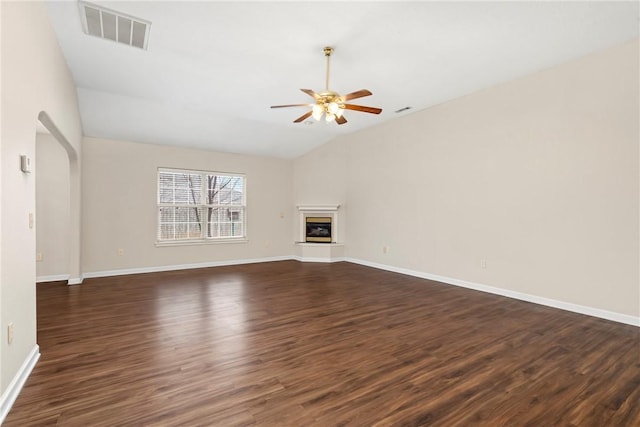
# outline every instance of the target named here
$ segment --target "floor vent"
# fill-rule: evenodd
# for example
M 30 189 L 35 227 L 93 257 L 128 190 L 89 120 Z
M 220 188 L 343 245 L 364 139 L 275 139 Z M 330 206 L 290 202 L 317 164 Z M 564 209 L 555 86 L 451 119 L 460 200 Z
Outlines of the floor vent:
M 81 19 L 83 30 L 86 34 L 114 41 L 142 49 L 147 49 L 148 38 L 151 22 L 137 18 L 99 6 L 81 1 L 79 3 Z

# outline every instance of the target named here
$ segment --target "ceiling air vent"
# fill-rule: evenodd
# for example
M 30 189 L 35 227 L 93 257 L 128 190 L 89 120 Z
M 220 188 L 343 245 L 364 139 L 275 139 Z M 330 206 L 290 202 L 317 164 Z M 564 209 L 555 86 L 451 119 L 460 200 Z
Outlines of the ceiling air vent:
M 85 33 L 94 36 L 114 41 L 146 50 L 151 22 L 137 18 L 99 6 L 81 1 L 79 3 L 82 26 Z

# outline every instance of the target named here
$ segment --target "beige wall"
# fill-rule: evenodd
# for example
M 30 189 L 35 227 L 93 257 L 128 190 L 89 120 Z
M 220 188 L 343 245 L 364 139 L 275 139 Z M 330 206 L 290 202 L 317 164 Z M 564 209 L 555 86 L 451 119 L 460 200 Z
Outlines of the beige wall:
M 0 236 L 0 321 L 0 328 L 4 329 L 5 325 L 3 316 L 2 315 L 2 287 L 3 289 L 2 272 L 2 239 Z M 4 202 L 3 191 L 0 179 L 0 235 L 2 236 L 3 223 L 2 214 Z M 2 379 L 1 365 L 3 367 L 3 351 L 0 347 L 0 393 L 4 393 L 6 388 Z M 0 3 L 0 46 L 4 45 L 3 31 L 1 31 L 3 19 L 3 9 L 1 1 Z M 2 159 L 2 140 L 0 142 L 0 178 L 3 174 Z M 2 124 L 4 117 L 2 113 L 4 101 L 3 97 L 0 106 L 0 129 L 2 128 Z M 3 82 L 1 62 L 0 63 L 0 95 L 1 93 L 1 82 Z M 1 139 L 3 140 L 3 135 L 0 135 Z
M 326 144 L 315 150 L 313 156 L 304 156 L 297 159 L 294 164 L 293 197 L 292 215 L 296 218 L 293 222 L 293 240 L 300 240 L 300 220 L 296 217 L 298 214 L 297 205 L 320 205 L 325 206 L 340 205 L 337 215 L 340 229 L 337 230 L 340 243 L 344 242 L 348 239 L 346 227 L 343 227 L 348 209 L 347 200 L 347 150 L 343 144 L 334 145 Z
M 89 138 L 85 138 L 83 148 L 83 271 L 88 274 L 121 270 L 268 258 L 287 256 L 292 254 L 291 187 L 292 161 L 147 144 Z M 163 247 L 156 247 L 157 212 L 157 167 L 181 168 L 246 174 L 247 188 L 248 243 L 211 244 Z M 117 256 L 120 248 L 124 250 L 124 256 Z
M 2 109 L 1 152 L 2 220 L 0 272 L 0 311 L 2 338 L 0 342 L 1 367 L 0 388 L 4 393 L 9 383 L 16 375 L 36 345 L 35 270 L 35 228 L 29 229 L 28 216 L 30 212 L 35 213 L 35 173 L 23 174 L 19 167 L 19 156 L 23 153 L 35 159 L 36 120 L 44 111 L 66 138 L 72 150 L 80 151 L 81 132 L 75 87 L 50 25 L 44 4 L 40 2 L 1 2 L 1 67 Z M 13 344 L 9 345 L 6 338 L 7 324 L 14 323 L 15 333 Z M 70 214 L 79 218 L 79 209 Z M 79 226 L 73 234 L 79 237 Z
M 50 134 L 37 133 L 36 138 L 36 152 L 35 163 L 37 228 L 36 229 L 36 253 L 42 254 L 42 260 L 36 262 L 36 276 L 39 281 L 64 280 L 69 277 L 70 253 L 69 237 L 70 227 L 70 180 L 69 159 L 67 153 L 60 143 Z
M 294 203 L 339 199 L 348 204 L 346 254 L 349 258 L 422 272 L 631 316 L 640 316 L 638 228 L 639 209 L 638 126 L 638 42 L 635 41 L 446 103 L 340 139 L 296 160 L 294 180 L 296 184 Z M 347 187 L 321 184 L 327 172 L 318 166 L 327 158 L 340 157 L 346 152 Z M 391 249 L 384 255 L 383 245 Z

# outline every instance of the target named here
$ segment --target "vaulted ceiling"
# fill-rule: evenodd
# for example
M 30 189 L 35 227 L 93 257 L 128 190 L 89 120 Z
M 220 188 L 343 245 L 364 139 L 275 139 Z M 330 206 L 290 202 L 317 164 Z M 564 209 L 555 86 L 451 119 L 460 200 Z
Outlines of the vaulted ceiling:
M 638 2 L 439 2 L 286 1 L 270 2 L 94 1 L 98 5 L 151 22 L 147 51 L 83 33 L 79 4 L 75 1 L 47 2 L 51 21 L 77 87 L 84 134 L 88 136 L 289 158 L 300 155 L 336 137 L 379 124 L 500 83 L 505 82 L 638 37 Z M 297 125 L 291 122 L 305 112 L 304 108 L 269 109 L 270 105 L 306 103 L 314 100 L 298 89 L 323 90 L 325 79 L 324 45 L 336 48 L 331 61 L 331 89 L 343 94 L 365 88 L 374 93 L 353 103 L 384 108 L 380 116 L 347 110 L 348 123 L 340 126 L 311 119 Z M 411 110 L 395 113 L 406 106 Z

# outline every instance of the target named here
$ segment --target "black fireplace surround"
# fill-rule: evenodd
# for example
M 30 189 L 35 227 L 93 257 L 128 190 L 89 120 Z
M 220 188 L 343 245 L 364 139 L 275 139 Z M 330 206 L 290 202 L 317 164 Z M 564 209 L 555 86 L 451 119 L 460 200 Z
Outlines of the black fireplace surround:
M 306 242 L 321 243 L 332 243 L 332 238 L 331 230 L 332 222 L 332 217 L 306 217 Z

